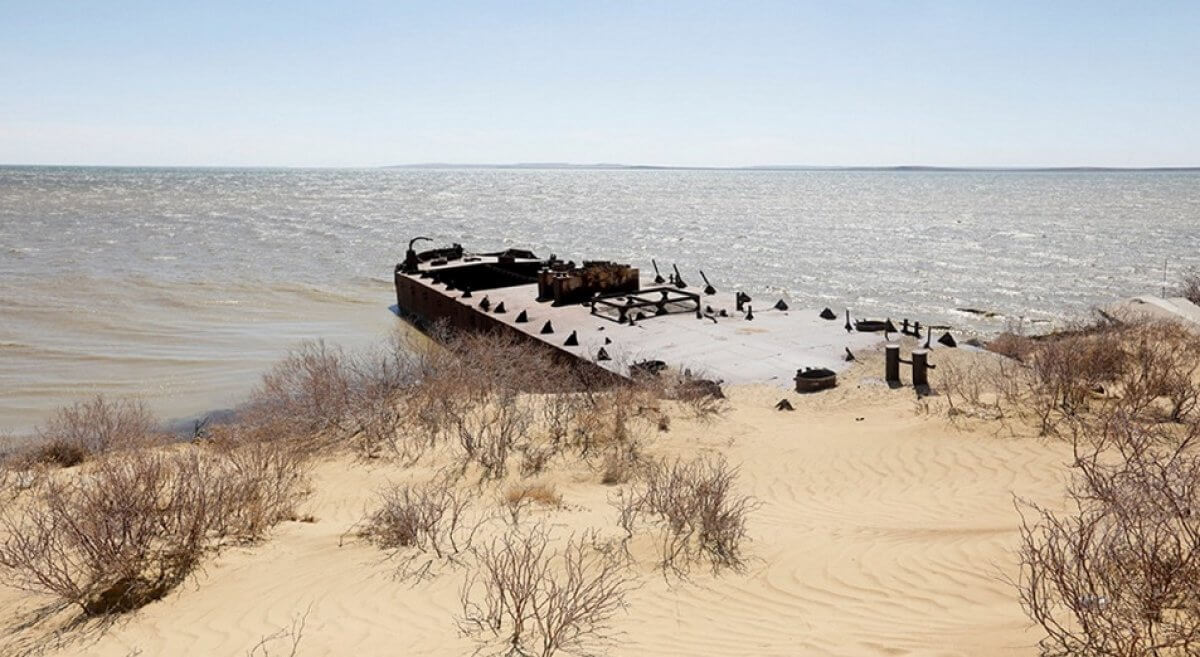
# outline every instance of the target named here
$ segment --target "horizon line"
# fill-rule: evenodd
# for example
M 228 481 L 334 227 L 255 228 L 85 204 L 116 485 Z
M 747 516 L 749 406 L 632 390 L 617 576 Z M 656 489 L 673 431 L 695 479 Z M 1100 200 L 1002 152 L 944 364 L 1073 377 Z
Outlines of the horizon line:
M 609 163 L 541 162 L 484 163 L 439 162 L 431 162 L 378 165 L 263 165 L 187 164 L 40 164 L 0 163 L 0 168 L 79 168 L 102 169 L 216 169 L 271 170 L 424 169 L 428 170 L 453 169 L 587 170 L 737 171 L 786 171 L 939 172 L 1200 172 L 1200 165 L 1158 166 L 1105 166 L 1083 165 L 1013 166 L 956 166 L 911 164 L 897 165 L 810 165 L 790 164 L 721 166 L 717 165 L 672 165 Z

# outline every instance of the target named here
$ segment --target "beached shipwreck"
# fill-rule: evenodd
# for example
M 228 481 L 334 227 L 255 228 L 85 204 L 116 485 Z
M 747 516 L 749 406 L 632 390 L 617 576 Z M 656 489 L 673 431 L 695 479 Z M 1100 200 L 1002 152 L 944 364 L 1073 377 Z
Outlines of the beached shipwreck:
M 899 331 L 889 322 L 861 320 L 852 323 L 848 309 L 844 315 L 828 309 L 793 309 L 782 299 L 759 303 L 743 290 L 719 291 L 701 270 L 696 272 L 702 285 L 690 285 L 674 264 L 665 279 L 654 260 L 652 277 L 631 265 L 599 260 L 577 263 L 518 249 L 473 253 L 458 244 L 416 252 L 417 238 L 410 242 L 404 261 L 394 267 L 397 313 L 425 331 L 439 325 L 454 331 L 502 331 L 547 347 L 588 367 L 596 367 L 621 377 L 668 367 L 726 383 L 769 383 L 808 392 L 832 387 L 855 350 L 870 349 L 903 332 L 930 343 L 918 324 Z

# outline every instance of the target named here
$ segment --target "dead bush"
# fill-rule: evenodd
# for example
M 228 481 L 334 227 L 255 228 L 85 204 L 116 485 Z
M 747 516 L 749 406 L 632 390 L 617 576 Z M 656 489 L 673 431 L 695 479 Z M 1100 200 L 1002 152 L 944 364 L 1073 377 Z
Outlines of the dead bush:
M 643 462 L 636 444 L 632 444 L 629 449 L 611 449 L 603 461 L 601 477 L 601 483 L 605 485 L 623 484 L 629 482 L 638 472 L 638 468 Z
M 1031 378 L 1029 399 L 1043 434 L 1053 434 L 1061 419 L 1074 417 L 1088 409 L 1089 400 L 1118 380 L 1130 365 L 1130 360 L 1122 342 L 1123 332 L 1111 327 L 1082 330 L 1045 341 L 1029 357 Z
M 392 455 L 409 461 L 420 454 L 419 444 L 413 444 L 407 435 L 410 418 L 407 397 L 411 384 L 406 383 L 395 369 L 395 365 L 385 360 L 365 362 L 355 371 L 355 385 L 348 413 L 346 432 L 351 442 L 351 448 L 365 458 L 377 458 Z
M 985 382 L 984 365 L 974 359 L 964 363 L 959 360 L 951 359 L 938 364 L 938 388 L 946 401 L 951 418 L 966 414 L 977 414 L 979 409 L 985 408 Z
M 483 479 L 499 479 L 507 475 L 509 458 L 525 441 L 537 417 L 536 404 L 525 395 L 531 390 L 554 389 L 553 379 L 559 371 L 540 349 L 508 336 L 497 334 L 463 334 L 444 337 L 446 349 L 431 352 L 425 362 L 420 383 L 414 391 L 412 406 L 415 423 L 423 428 L 431 445 L 444 440 L 457 447 L 464 471 L 472 464 L 479 466 Z
M 550 507 L 558 507 L 562 505 L 562 496 L 552 485 L 544 484 L 518 484 L 508 487 L 502 494 L 499 501 L 502 508 L 508 513 L 510 523 L 515 526 L 520 523 L 520 514 L 527 508 L 534 505 L 540 505 Z
M 539 418 L 551 444 L 558 447 L 569 437 L 571 430 L 586 406 L 588 400 L 582 396 L 568 393 L 550 394 L 542 395 L 539 401 Z
M 1017 504 L 1022 513 L 1021 576 L 1017 583 L 1023 609 L 1047 634 L 1040 644 L 1044 655 L 1108 655 L 1117 656 L 1193 654 L 1200 630 L 1200 458 L 1195 451 L 1200 434 L 1196 427 L 1142 424 L 1120 412 L 1099 420 L 1074 424 L 1075 476 L 1069 489 L 1070 509 L 1061 513 L 1031 504 Z
M 32 463 L 49 465 L 62 468 L 69 468 L 83 463 L 92 454 L 80 444 L 62 438 L 54 437 L 40 442 L 29 451 L 28 456 Z
M 296 518 L 298 505 L 308 494 L 311 468 L 308 454 L 301 450 L 290 450 L 283 447 L 283 443 L 250 442 L 223 452 L 218 463 L 222 480 L 219 485 L 224 491 L 222 522 L 224 534 L 248 541 L 261 539 L 269 529 L 282 521 Z
M 272 429 L 278 432 L 278 437 L 307 438 L 319 437 L 334 438 L 344 434 L 352 399 L 352 371 L 349 357 L 341 348 L 328 346 L 324 341 L 302 343 L 289 351 L 288 355 L 263 376 L 259 386 L 252 392 L 249 406 L 242 413 L 244 422 Z
M 261 537 L 267 528 L 288 516 L 305 491 L 301 463 L 264 445 L 221 453 L 189 446 L 175 451 L 132 450 L 104 455 L 77 473 L 40 479 L 22 502 L 0 510 L 0 529 L 6 540 L 0 546 L 0 581 L 15 587 L 52 594 L 92 615 L 130 610 L 158 598 L 187 577 L 207 551 L 217 548 L 224 539 L 251 540 Z
M 423 444 L 413 430 L 415 407 L 412 401 L 416 389 L 430 368 L 428 349 L 410 338 L 410 332 L 398 332 L 385 348 L 369 351 L 354 358 L 350 365 L 350 395 L 347 412 L 348 416 L 344 430 L 354 450 L 367 458 L 390 456 L 412 461 L 421 456 Z
M 1177 422 L 1182 421 L 1196 409 L 1200 396 L 1200 338 L 1177 322 L 1145 322 L 1128 331 L 1126 339 L 1129 361 L 1119 380 L 1119 404 L 1126 413 L 1136 416 L 1145 415 L 1161 403 L 1167 419 Z
M 552 460 L 558 453 L 558 447 L 553 444 L 545 446 L 539 446 L 527 443 L 519 448 L 521 454 L 520 473 L 523 478 L 538 475 L 544 472 Z
M 12 494 L 17 488 L 16 481 L 17 477 L 15 463 L 18 457 L 18 448 L 15 440 L 7 434 L 0 433 L 0 500 Z
M 685 573 L 693 562 L 705 560 L 716 570 L 723 568 L 741 569 L 745 562 L 742 545 L 747 536 L 746 525 L 749 513 L 756 505 L 752 498 L 738 494 L 735 487 L 738 472 L 721 457 L 700 457 L 689 461 L 678 459 L 672 462 L 647 464 L 642 478 L 631 487 L 621 492 L 616 501 L 620 524 L 627 534 L 626 544 L 642 525 L 648 525 L 658 532 L 660 567 L 679 573 Z
M 157 428 L 157 421 L 141 400 L 113 400 L 99 396 L 58 409 L 37 432 L 37 438 L 30 454 L 33 461 L 67 467 L 77 465 L 90 457 L 116 450 L 144 447 L 165 442 L 165 437 Z
M 585 405 L 576 416 L 569 445 L 581 458 L 588 459 L 600 453 L 606 453 L 616 450 L 636 450 L 636 446 L 644 443 L 664 416 L 659 412 L 657 401 L 662 393 L 661 389 L 637 383 L 587 395 Z
M 1021 362 L 1025 362 L 1029 356 L 1036 348 L 1037 343 L 1027 336 L 1005 332 L 986 342 L 985 346 L 987 350 L 1015 360 Z
M 952 360 L 942 365 L 937 377 L 951 416 L 967 414 L 1007 421 L 1011 417 L 1031 417 L 1043 435 L 1058 434 L 1060 426 L 1070 426 L 1080 418 L 1101 416 L 1114 408 L 1136 418 L 1185 422 L 1194 417 L 1200 405 L 1200 339 L 1176 321 L 1135 321 L 1117 324 L 1106 320 L 1037 339 L 1023 356 L 1023 364 L 1006 358 L 993 362 L 974 360 L 961 364 Z
M 414 410 L 411 399 L 425 366 L 425 354 L 414 345 L 399 337 L 383 347 L 352 354 L 319 341 L 301 343 L 265 375 L 246 406 L 239 410 L 240 433 L 252 441 L 296 439 L 310 442 L 314 449 L 349 448 L 365 458 L 396 457 L 412 461 L 419 456 L 423 446 L 413 439 Z
M 417 485 L 391 485 L 378 492 L 377 508 L 363 522 L 358 534 L 386 550 L 391 551 L 400 564 L 398 571 L 402 578 L 421 578 L 432 574 L 438 561 L 457 565 L 461 554 L 470 549 L 476 533 L 485 519 L 473 517 L 470 497 L 445 482 L 436 481 Z
M 58 465 L 44 462 L 39 446 L 29 438 L 19 440 L 9 436 L 0 436 L 0 501 L 7 503 L 35 486 L 48 475 L 48 471 Z
M 726 398 L 719 382 L 696 375 L 686 370 L 682 376 L 672 378 L 666 390 L 666 397 L 677 401 L 697 419 L 710 420 L 721 413 L 726 408 Z
M 162 596 L 191 572 L 205 551 L 211 530 L 220 522 L 221 503 L 209 482 L 207 465 L 194 454 L 175 456 L 139 451 L 100 460 L 92 472 L 45 480 L 28 503 L 0 514 L 0 523 L 6 537 L 0 548 L 0 569 L 5 583 L 20 588 L 50 593 L 80 607 L 87 615 L 129 610 Z
M 514 530 L 494 539 L 477 551 L 478 566 L 461 589 L 462 614 L 459 620 L 460 629 L 480 641 L 482 650 L 494 645 L 495 654 L 552 656 L 562 651 L 592 654 L 610 640 L 611 620 L 625 607 L 625 597 L 634 583 L 622 564 L 611 552 L 598 548 L 591 536 L 571 537 L 561 550 L 552 549 L 546 530 L 540 526 L 521 531 Z
M 289 657 L 296 657 L 301 642 L 302 642 L 307 621 L 312 608 L 311 604 L 301 613 L 294 614 L 288 626 L 282 627 L 274 633 L 264 636 L 246 653 L 246 657 L 272 657 L 271 646 L 279 643 L 277 655 Z
M 1177 294 L 1200 306 L 1200 270 L 1196 269 L 1191 269 L 1182 275 L 1181 280 L 1181 284 Z

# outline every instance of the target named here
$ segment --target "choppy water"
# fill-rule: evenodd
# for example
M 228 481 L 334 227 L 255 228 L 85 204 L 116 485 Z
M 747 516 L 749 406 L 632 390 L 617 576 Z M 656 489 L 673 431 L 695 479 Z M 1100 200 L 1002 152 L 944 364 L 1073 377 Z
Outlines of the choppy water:
M 794 306 L 851 306 L 857 314 L 905 316 L 982 331 L 1001 329 L 1007 316 L 1062 320 L 1119 297 L 1160 291 L 1166 262 L 1169 277 L 1200 262 L 1200 173 L 838 172 L 425 170 L 247 170 L 0 168 L 0 429 L 24 430 L 60 403 L 94 392 L 145 395 L 162 414 L 179 416 L 236 402 L 289 343 L 315 336 L 352 344 L 374 340 L 393 324 L 390 273 L 408 238 L 419 234 L 484 250 L 511 245 L 568 258 L 600 257 L 632 262 L 649 270 L 649 258 L 678 264 L 689 281 L 701 267 L 718 287 L 737 287 L 764 298 L 787 297 Z M 1001 313 L 987 320 L 957 311 L 962 306 Z

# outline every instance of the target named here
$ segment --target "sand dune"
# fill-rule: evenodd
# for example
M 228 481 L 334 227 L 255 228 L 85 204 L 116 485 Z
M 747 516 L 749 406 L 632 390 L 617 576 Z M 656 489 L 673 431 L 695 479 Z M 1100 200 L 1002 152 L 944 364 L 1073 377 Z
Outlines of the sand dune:
M 676 417 L 671 431 L 654 437 L 649 452 L 661 455 L 712 449 L 742 467 L 741 484 L 762 503 L 751 519 L 750 565 L 744 573 L 695 571 L 688 581 L 667 580 L 647 563 L 641 567 L 642 581 L 616 625 L 621 634 L 608 651 L 613 655 L 1033 655 L 1037 634 L 1030 629 L 1005 578 L 1013 575 L 1017 517 L 1012 502 L 1014 494 L 1053 504 L 1061 495 L 1066 450 L 1057 444 L 949 426 L 942 417 L 916 413 L 912 391 L 890 391 L 852 372 L 845 385 L 824 395 L 792 399 L 796 413 L 774 411 L 780 390 L 759 387 L 733 388 L 728 412 L 711 424 Z M 102 630 L 66 633 L 66 644 L 34 643 L 31 629 L 10 634 L 4 655 L 41 644 L 49 655 L 172 655 L 185 656 L 240 655 L 307 612 L 299 656 L 466 655 L 475 647 L 455 629 L 461 570 L 414 584 L 393 579 L 393 565 L 374 546 L 342 536 L 361 517 L 374 489 L 386 482 L 429 476 L 430 469 L 339 459 L 324 460 L 315 472 L 314 493 L 304 508 L 318 521 L 285 523 L 264 544 L 226 550 L 183 588 Z M 538 517 L 559 527 L 616 526 L 608 488 L 597 483 L 596 475 L 578 467 L 552 476 L 566 507 L 536 512 Z M 18 619 L 38 601 L 27 594 L 1 590 L 0 619 Z M 288 654 L 287 640 L 273 642 L 271 654 Z M 874 371 L 871 361 L 856 371 Z

